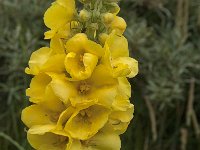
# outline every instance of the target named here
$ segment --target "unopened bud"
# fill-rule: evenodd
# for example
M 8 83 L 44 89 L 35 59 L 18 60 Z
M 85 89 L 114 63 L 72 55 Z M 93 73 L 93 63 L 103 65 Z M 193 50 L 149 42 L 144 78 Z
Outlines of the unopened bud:
M 94 30 L 98 30 L 98 23 L 91 23 L 90 26 L 90 28 Z
M 116 30 L 121 34 L 123 34 L 123 33 L 125 30 L 127 25 L 124 19 L 120 17 L 116 16 L 111 24 L 110 28 L 111 26 L 111 29 L 115 29 Z
M 109 24 L 112 23 L 113 19 L 114 21 L 114 15 L 111 13 L 107 13 L 103 14 L 103 18 L 102 16 L 103 21 L 105 24 Z
M 91 16 L 90 12 L 86 11 L 88 10 L 82 9 L 84 10 L 81 10 L 79 14 L 81 21 L 88 21 L 89 20 Z
M 109 35 L 105 33 L 101 33 L 98 38 L 99 42 L 103 45 L 104 45 L 106 40 L 107 40 L 108 36 Z
M 120 9 L 120 8 L 117 3 L 110 3 L 109 6 L 110 4 L 109 11 L 109 12 L 115 14 L 115 15 L 119 13 Z

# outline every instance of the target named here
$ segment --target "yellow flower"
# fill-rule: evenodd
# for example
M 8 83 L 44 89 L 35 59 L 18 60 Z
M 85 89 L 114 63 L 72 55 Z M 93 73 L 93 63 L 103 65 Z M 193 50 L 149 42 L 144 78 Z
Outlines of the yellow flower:
M 96 134 L 105 124 L 108 120 L 108 117 L 110 113 L 110 109 L 102 105 L 101 105 L 94 102 L 92 103 L 88 103 L 81 106 L 81 108 L 76 110 L 69 119 L 66 124 L 64 128 L 65 131 L 69 133 L 72 138 L 83 140 L 86 140 L 90 138 Z
M 89 78 L 91 75 L 98 62 L 98 59 L 102 56 L 104 52 L 102 46 L 92 41 L 88 40 L 85 34 L 77 34 L 66 43 L 66 51 L 63 44 L 63 40 L 56 35 L 51 39 L 50 48 L 46 47 L 44 47 L 32 53 L 29 63 L 29 69 L 28 66 L 25 70 L 26 73 L 36 75 L 42 72 L 51 72 L 62 73 L 66 71 L 71 76 L 73 80 L 83 80 Z
M 108 123 L 105 126 L 103 130 L 106 132 L 111 131 L 116 132 L 118 134 L 122 134 L 126 131 L 129 124 L 133 117 L 134 108 L 133 104 L 131 104 L 129 100 L 119 95 L 116 98 L 115 102 L 113 104 L 113 110 L 109 117 Z
M 46 39 L 51 38 L 59 31 L 63 35 L 62 31 L 68 32 L 69 29 L 70 31 L 70 24 L 69 24 L 72 20 L 74 16 L 75 12 L 75 1 L 73 0 L 57 0 L 53 3 L 52 3 L 51 7 L 47 9 L 47 10 L 44 15 L 44 22 L 47 27 L 50 28 L 50 32 L 49 30 L 46 34 L 45 32 L 45 37 Z
M 85 34 L 79 33 L 70 39 L 66 44 L 66 49 L 67 55 L 65 59 L 65 66 L 66 70 L 70 75 L 73 79 L 78 80 L 82 80 L 86 79 L 90 77 L 93 71 L 97 64 L 99 58 L 102 56 L 104 52 L 102 46 L 92 41 L 88 40 L 87 36 Z
M 112 58 L 114 59 L 120 57 L 129 57 L 128 41 L 127 40 L 123 35 L 119 35 L 115 32 L 117 31 L 112 31 L 112 32 L 107 38 L 105 43 L 105 45 L 106 43 L 109 48 L 111 55 Z
M 112 32 L 107 39 L 105 43 L 105 53 L 103 59 L 102 58 L 102 63 L 108 65 L 113 73 L 113 77 L 123 77 L 125 76 L 131 78 L 137 75 L 138 71 L 138 62 L 134 59 L 129 57 L 128 43 L 125 37 L 116 35 L 116 33 L 114 32 Z
M 42 72 L 55 72 L 60 73 L 65 72 L 65 70 L 64 61 L 66 56 L 64 44 L 63 40 L 57 35 L 55 35 L 51 40 L 50 44 L 50 48 L 46 47 L 43 47 L 39 49 L 32 53 L 32 54 L 29 61 L 29 67 L 27 67 L 25 68 L 25 72 L 28 74 L 36 75 Z
M 51 109 L 49 110 L 56 111 L 63 110 L 64 106 L 62 102 L 55 94 L 50 85 L 52 79 L 51 78 L 51 77 L 46 74 L 40 74 L 36 76 L 31 80 L 30 89 L 29 87 L 26 91 L 26 95 L 30 97 L 30 99 L 29 100 L 34 103 L 39 104 L 46 108 Z
M 118 88 L 117 93 L 118 93 L 115 98 L 115 99 L 112 104 L 112 111 L 109 117 L 109 120 L 107 124 L 105 125 L 104 130 L 105 131 L 107 132 L 110 131 L 116 132 L 117 134 L 121 134 L 125 132 L 130 122 L 133 117 L 133 113 L 134 109 L 133 105 L 130 103 L 129 99 L 131 96 L 131 86 L 126 77 L 119 77 L 118 80 Z
M 130 57 L 121 57 L 117 58 L 112 61 L 113 69 L 114 73 L 116 77 L 122 76 L 126 76 L 130 78 L 131 78 L 135 77 L 138 73 L 138 61 L 137 61 L 134 59 Z
M 49 110 L 40 105 L 34 104 L 24 109 L 22 112 L 21 118 L 25 125 L 29 128 L 30 128 L 27 133 L 27 136 L 28 140 L 32 147 L 38 150 L 45 150 L 50 149 L 61 150 L 65 150 L 67 143 L 68 145 L 69 134 L 66 132 L 62 130 L 58 130 L 57 123 L 62 110 L 58 110 L 61 112 L 57 112 Z
M 54 50 L 50 48 L 46 47 L 44 47 L 32 53 L 29 63 L 29 69 L 28 66 L 25 70 L 26 73 L 29 74 L 37 75 L 38 74 L 41 72 L 47 72 L 45 71 L 52 72 L 57 72 L 59 73 L 64 71 L 65 70 L 64 65 L 65 54 L 55 54 Z
M 43 134 L 32 134 L 28 133 L 27 136 L 29 142 L 34 149 L 41 150 L 95 150 L 120 150 L 121 146 L 121 142 L 119 137 L 117 134 L 109 132 L 107 133 L 100 132 L 91 138 L 87 140 L 81 141 L 83 140 L 74 139 L 69 137 L 65 134 L 56 132 L 47 132 Z
M 49 74 L 52 78 L 51 86 L 56 95 L 65 103 L 66 103 L 70 100 L 71 104 L 75 107 L 79 104 L 84 103 L 90 101 L 98 100 L 98 102 L 104 105 L 111 106 L 112 103 L 116 95 L 118 82 L 117 79 L 113 78 L 107 68 L 102 65 L 98 65 L 95 69 L 91 77 L 85 80 L 79 81 L 69 81 L 64 74 L 59 75 L 57 74 L 52 74 L 54 73 Z
M 117 134 L 109 132 L 107 133 L 100 132 L 96 134 L 96 135 L 89 139 L 88 140 L 82 141 L 75 139 L 71 139 L 69 140 L 69 144 L 67 145 L 67 149 L 65 150 L 120 150 L 121 146 L 121 142 L 119 136 Z
M 51 128 L 51 129 L 55 128 L 55 126 L 57 122 L 60 112 L 54 112 L 44 108 L 45 107 L 43 107 L 39 105 L 36 104 L 32 105 L 23 109 L 22 113 L 21 118 L 25 125 L 29 128 L 33 128 L 37 127 L 38 128 L 43 126 L 47 126 L 41 130 L 43 130 Z
M 103 15 L 102 18 L 103 21 L 108 30 L 108 33 L 112 33 L 115 29 L 115 31 L 118 35 L 122 35 L 124 32 L 127 26 L 126 22 L 125 21 L 122 17 L 117 16 L 111 13 L 107 13 Z
M 50 39 L 50 47 L 43 47 L 32 53 L 28 66 L 25 70 L 26 73 L 34 75 L 31 81 L 30 86 L 26 91 L 26 95 L 29 96 L 29 101 L 33 103 L 31 106 L 27 107 L 22 111 L 21 118 L 24 123 L 28 128 L 27 137 L 30 144 L 34 149 L 41 150 L 120 150 L 121 144 L 119 135 L 125 132 L 133 116 L 134 109 L 134 105 L 130 103 L 129 99 L 131 96 L 131 86 L 127 79 L 136 76 L 138 72 L 138 62 L 134 59 L 129 57 L 129 52 L 127 39 L 123 35 L 126 28 L 126 24 L 125 20 L 117 15 L 120 9 L 116 0 L 107 0 L 104 4 L 97 1 L 85 0 L 81 1 L 84 5 L 80 13 L 77 13 L 75 7 L 75 0 L 55 0 L 49 9 L 44 13 L 44 20 L 45 24 L 50 30 L 45 33 L 45 39 Z M 89 24 L 91 20 L 95 20 L 100 19 L 95 23 Z M 90 4 L 94 5 L 94 10 L 89 7 Z M 98 14 L 96 16 L 91 14 Z
M 33 134 L 27 133 L 27 138 L 30 144 L 34 149 L 39 150 L 66 150 L 67 146 L 67 145 L 69 142 L 69 137 L 66 135 L 56 133 L 58 132 L 53 133 L 55 132 L 44 132 L 46 133 L 38 134 Z

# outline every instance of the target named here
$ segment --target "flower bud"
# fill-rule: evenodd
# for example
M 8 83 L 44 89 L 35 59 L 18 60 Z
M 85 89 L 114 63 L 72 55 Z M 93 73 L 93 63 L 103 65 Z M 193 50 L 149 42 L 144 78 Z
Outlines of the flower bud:
M 91 28 L 95 30 L 98 30 L 98 23 L 91 23 L 90 25 L 90 29 Z
M 108 34 L 104 33 L 101 33 L 98 38 L 99 42 L 103 45 L 104 45 L 107 38 L 108 38 Z
M 115 15 L 119 13 L 120 9 L 120 8 L 117 3 L 110 3 L 109 6 L 110 4 L 109 11 L 109 12 L 115 14 Z
M 89 20 L 91 15 L 89 11 L 88 13 L 88 11 L 84 9 L 80 11 L 79 16 L 82 22 L 83 20 L 84 22 Z
M 124 19 L 120 17 L 116 16 L 111 24 L 110 28 L 111 26 L 111 29 L 115 29 L 119 34 L 123 34 L 123 33 L 125 30 L 127 25 Z
M 107 24 L 113 23 L 112 22 L 114 19 L 114 15 L 111 13 L 106 13 L 104 14 L 103 14 L 102 18 L 104 23 Z
M 87 30 L 88 28 L 88 36 L 92 38 L 96 38 L 98 27 L 99 29 L 98 23 L 92 23 L 88 26 Z

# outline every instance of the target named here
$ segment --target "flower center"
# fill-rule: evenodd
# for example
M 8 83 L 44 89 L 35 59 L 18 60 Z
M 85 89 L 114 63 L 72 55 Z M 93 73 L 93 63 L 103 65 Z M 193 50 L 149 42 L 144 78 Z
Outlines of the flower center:
M 55 113 L 55 114 L 50 115 L 50 120 L 53 122 L 57 122 L 59 118 L 60 114 L 59 113 Z
M 89 110 L 84 109 L 86 110 L 81 110 L 79 113 L 79 120 L 80 118 L 79 122 L 81 119 L 81 121 L 85 123 L 83 124 L 87 124 L 90 125 L 92 123 L 90 119 L 91 115 L 92 114 L 87 111 Z
M 81 53 L 80 57 L 80 61 L 83 62 L 83 55 Z
M 78 60 L 79 58 L 79 64 L 82 68 L 84 66 L 83 59 L 83 54 L 80 54 Z
M 86 81 L 82 81 L 79 86 L 78 89 L 79 93 L 82 94 L 87 94 L 89 91 L 91 87 Z
M 92 115 L 90 111 L 86 109 L 87 110 L 82 110 L 80 111 L 80 115 L 83 117 L 91 117 L 91 115 Z
M 54 140 L 56 141 L 52 144 L 55 146 L 59 146 L 64 145 L 69 142 L 67 141 L 69 140 L 68 137 L 63 136 L 59 136 L 58 135 L 57 140 Z

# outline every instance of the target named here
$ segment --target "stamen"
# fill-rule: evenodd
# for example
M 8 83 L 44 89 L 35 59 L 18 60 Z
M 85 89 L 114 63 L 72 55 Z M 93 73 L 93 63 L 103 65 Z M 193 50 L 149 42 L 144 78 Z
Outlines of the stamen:
M 81 82 L 78 88 L 80 94 L 87 94 L 89 91 L 91 87 L 89 84 L 88 85 L 86 81 L 82 81 L 84 82 Z

